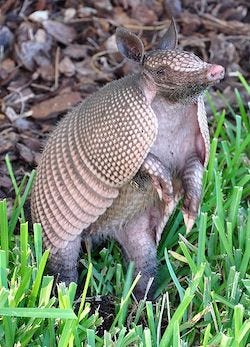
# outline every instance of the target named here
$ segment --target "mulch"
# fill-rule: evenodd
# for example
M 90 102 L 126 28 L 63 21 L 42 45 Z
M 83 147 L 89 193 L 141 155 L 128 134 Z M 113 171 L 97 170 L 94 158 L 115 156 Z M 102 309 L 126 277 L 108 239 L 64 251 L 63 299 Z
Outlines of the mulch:
M 168 27 L 172 14 L 176 18 L 179 34 L 180 48 L 192 51 L 207 61 L 223 65 L 227 72 L 225 80 L 218 86 L 219 90 L 230 103 L 235 102 L 234 89 L 241 87 L 235 75 L 236 71 L 240 71 L 249 81 L 250 71 L 250 2 L 246 0 L 239 1 L 231 0 L 214 1 L 210 0 L 176 0 L 142 1 L 138 0 L 58 1 L 41 0 L 35 1 L 23 1 L 7 0 L 0 2 L 0 198 L 6 197 L 13 200 L 14 193 L 5 163 L 5 155 L 9 152 L 17 180 L 20 181 L 25 173 L 34 169 L 39 161 L 42 148 L 49 134 L 67 110 L 88 96 L 106 83 L 136 70 L 136 66 L 122 59 L 116 48 L 114 35 L 117 27 L 124 26 L 142 36 L 146 49 L 150 50 Z M 214 100 L 218 109 L 222 108 L 224 104 L 219 97 Z M 216 94 L 215 90 L 211 90 L 212 95 Z M 247 100 L 245 94 L 242 99 Z

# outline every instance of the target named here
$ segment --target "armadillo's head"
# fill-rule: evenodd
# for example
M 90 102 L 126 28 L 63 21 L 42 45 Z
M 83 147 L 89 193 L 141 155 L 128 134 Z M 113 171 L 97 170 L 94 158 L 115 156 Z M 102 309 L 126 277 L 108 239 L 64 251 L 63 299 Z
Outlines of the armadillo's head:
M 172 101 L 178 101 L 196 97 L 208 87 L 220 81 L 224 76 L 224 68 L 219 65 L 208 64 L 192 53 L 176 49 L 177 41 L 177 32 L 173 19 L 168 30 L 161 40 L 155 50 L 148 52 L 144 54 L 144 49 L 142 41 L 135 35 L 123 29 L 118 29 L 116 34 L 117 44 L 120 52 L 128 58 L 141 63 L 143 76 L 150 81 L 151 85 L 155 89 L 157 93 L 163 94 Z

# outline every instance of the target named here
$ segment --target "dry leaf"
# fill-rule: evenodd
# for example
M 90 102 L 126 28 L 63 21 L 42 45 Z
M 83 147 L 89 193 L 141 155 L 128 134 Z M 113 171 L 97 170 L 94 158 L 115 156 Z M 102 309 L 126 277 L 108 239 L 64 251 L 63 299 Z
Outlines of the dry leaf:
M 32 163 L 34 160 L 34 156 L 31 150 L 31 149 L 24 145 L 20 143 L 16 143 L 18 144 L 16 145 L 20 155 L 20 157 L 28 163 Z
M 145 25 L 149 25 L 153 23 L 157 20 L 157 17 L 154 11 L 149 8 L 149 7 L 142 3 L 135 7 L 135 8 L 132 13 L 132 17 L 138 20 L 143 24 Z
M 36 119 L 45 119 L 52 118 L 58 115 L 58 113 L 61 113 L 67 110 L 74 105 L 81 101 L 81 96 L 79 92 L 71 92 L 67 93 L 64 93 L 42 102 L 33 106 L 31 110 L 32 110 L 32 117 Z
M 14 38 L 14 36 L 13 34 L 7 26 L 4 26 L 0 27 L 0 61 L 3 59 L 6 54 L 8 50 L 11 46 L 13 42 Z
M 33 27 L 25 24 L 20 26 L 20 31 L 18 35 L 18 43 L 15 47 L 16 53 L 18 57 L 21 62 L 28 70 L 33 71 L 35 67 L 35 58 L 42 55 L 49 56 L 49 52 L 51 48 L 52 43 L 51 39 L 43 29 L 38 29 L 35 35 L 31 35 L 29 31 L 33 29 Z
M 73 44 L 69 44 L 64 50 L 64 54 L 74 59 L 76 59 L 85 58 L 90 48 L 88 45 Z
M 57 41 L 66 45 L 72 42 L 76 37 L 76 32 L 74 28 L 59 22 L 51 20 L 43 21 L 43 25 L 47 32 Z
M 63 58 L 59 64 L 59 71 L 65 75 L 65 76 L 69 77 L 74 75 L 75 73 L 75 67 L 70 58 L 66 56 L 66 57 Z
M 29 19 L 35 22 L 37 22 L 42 23 L 43 21 L 48 20 L 49 16 L 49 11 L 47 10 L 43 10 L 45 11 L 36 11 L 32 13 L 29 15 Z

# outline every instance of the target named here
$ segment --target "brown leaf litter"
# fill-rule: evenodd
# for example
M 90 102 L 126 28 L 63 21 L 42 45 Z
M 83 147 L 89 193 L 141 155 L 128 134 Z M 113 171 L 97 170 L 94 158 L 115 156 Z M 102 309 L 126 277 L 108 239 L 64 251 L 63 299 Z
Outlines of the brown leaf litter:
M 219 85 L 219 90 L 230 103 L 234 102 L 234 88 L 240 88 L 240 83 L 232 75 L 239 70 L 248 80 L 250 75 L 249 57 L 250 53 L 250 3 L 246 0 L 201 1 L 197 0 L 163 0 L 159 1 L 147 0 L 143 1 L 135 0 L 104 0 L 79 2 L 75 0 L 55 1 L 44 0 L 34 1 L 7 0 L 0 3 L 0 198 L 7 197 L 11 200 L 15 196 L 4 160 L 6 153 L 10 155 L 18 181 L 38 163 L 41 150 L 47 137 L 59 120 L 68 110 L 109 81 L 136 70 L 135 66 L 126 61 L 117 53 L 114 34 L 117 27 L 122 25 L 141 35 L 147 49 L 153 47 L 155 42 L 162 36 L 168 26 L 171 14 L 175 15 L 180 36 L 179 42 L 181 48 L 193 51 L 205 60 L 221 64 L 226 67 L 227 76 L 224 82 Z M 216 105 L 220 110 L 224 105 L 220 98 L 215 98 Z

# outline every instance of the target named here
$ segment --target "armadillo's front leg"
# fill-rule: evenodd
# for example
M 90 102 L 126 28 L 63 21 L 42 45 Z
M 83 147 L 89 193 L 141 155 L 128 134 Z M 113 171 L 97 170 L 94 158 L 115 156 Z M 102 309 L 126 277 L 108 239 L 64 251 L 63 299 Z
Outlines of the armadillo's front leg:
M 204 168 L 197 156 L 192 156 L 187 160 L 182 176 L 182 180 L 184 191 L 184 195 L 183 208 L 182 208 L 184 220 L 186 227 L 188 233 L 192 228 L 199 210 L 200 203 L 202 190 L 202 180 Z
M 162 199 L 170 210 L 174 202 L 173 190 L 172 181 L 172 177 L 169 169 L 163 165 L 161 161 L 157 157 L 151 153 L 149 153 L 141 167 L 140 171 L 147 173 L 151 178 L 153 185 L 157 191 L 161 201 Z

